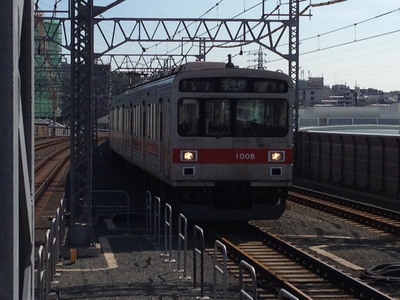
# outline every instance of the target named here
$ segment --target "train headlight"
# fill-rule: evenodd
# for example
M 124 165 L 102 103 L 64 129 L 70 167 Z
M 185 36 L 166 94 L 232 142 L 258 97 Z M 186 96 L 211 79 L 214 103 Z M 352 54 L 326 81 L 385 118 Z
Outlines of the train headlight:
M 284 162 L 285 160 L 285 152 L 283 151 L 268 151 L 268 162 Z
M 198 152 L 195 150 L 181 150 L 180 153 L 180 158 L 181 162 L 193 162 L 198 160 Z

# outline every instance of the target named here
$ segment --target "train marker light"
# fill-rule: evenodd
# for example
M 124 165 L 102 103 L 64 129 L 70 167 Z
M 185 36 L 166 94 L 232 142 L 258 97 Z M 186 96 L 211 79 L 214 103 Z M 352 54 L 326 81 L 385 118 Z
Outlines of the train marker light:
M 192 162 L 197 161 L 198 157 L 198 154 L 196 150 L 181 150 L 180 153 L 180 158 L 181 162 Z
M 195 176 L 195 167 L 183 167 L 182 170 L 182 175 L 185 176 Z
M 268 162 L 281 162 L 285 161 L 285 152 L 283 151 L 268 151 Z

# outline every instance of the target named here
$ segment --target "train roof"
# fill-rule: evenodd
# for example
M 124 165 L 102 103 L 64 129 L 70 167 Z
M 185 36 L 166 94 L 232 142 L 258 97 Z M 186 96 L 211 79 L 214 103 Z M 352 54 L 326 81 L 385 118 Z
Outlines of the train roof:
M 174 77 L 180 73 L 202 70 L 206 71 L 208 70 L 225 69 L 227 68 L 240 69 L 232 64 L 227 64 L 223 62 L 215 62 L 200 61 L 196 62 L 189 62 L 185 64 L 175 67 L 163 72 L 159 73 L 157 76 L 150 79 L 142 82 L 137 85 L 132 87 L 121 93 L 112 98 L 114 102 L 125 95 L 131 93 L 135 89 L 142 86 L 145 86 L 150 83 L 159 82 L 163 79 L 168 79 L 173 80 Z M 280 73 L 284 74 L 278 71 L 274 72 L 275 71 L 268 71 L 266 72 Z M 258 69 L 251 69 L 252 71 L 256 71 Z M 261 70 L 265 72 L 267 70 Z
M 189 71 L 198 70 L 221 69 L 226 68 L 226 64 L 222 62 L 208 62 L 201 61 L 197 62 L 189 62 L 185 64 L 178 66 L 175 67 L 160 73 L 150 79 L 143 81 L 127 90 L 121 93 L 121 94 L 125 94 L 130 92 L 129 91 L 139 86 L 144 85 L 148 83 L 153 82 L 162 78 L 168 77 L 172 75 L 176 75 L 176 74 Z
M 179 72 L 182 72 L 194 70 L 198 70 L 213 69 L 217 69 L 226 68 L 226 64 L 222 62 L 190 62 L 188 63 L 183 65 L 179 67 Z

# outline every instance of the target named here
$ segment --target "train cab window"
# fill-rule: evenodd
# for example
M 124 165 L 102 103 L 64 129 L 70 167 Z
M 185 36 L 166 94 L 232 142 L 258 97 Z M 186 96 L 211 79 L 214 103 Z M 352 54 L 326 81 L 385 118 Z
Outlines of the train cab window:
M 249 137 L 282 137 L 288 135 L 288 102 L 284 99 L 203 99 L 181 99 L 178 103 L 178 134 L 181 136 L 202 136 L 217 137 L 217 138 L 230 136 Z
M 199 136 L 199 117 L 200 111 L 199 106 L 199 101 L 195 99 L 180 99 L 178 106 L 178 134 L 182 136 Z
M 208 99 L 205 103 L 205 136 L 214 136 L 218 137 L 225 136 L 229 136 L 231 133 L 231 108 L 230 101 L 225 99 Z
M 286 100 L 280 99 L 243 99 L 237 101 L 236 117 L 235 124 L 235 132 L 237 136 L 252 137 L 286 136 L 288 132 L 288 104 Z

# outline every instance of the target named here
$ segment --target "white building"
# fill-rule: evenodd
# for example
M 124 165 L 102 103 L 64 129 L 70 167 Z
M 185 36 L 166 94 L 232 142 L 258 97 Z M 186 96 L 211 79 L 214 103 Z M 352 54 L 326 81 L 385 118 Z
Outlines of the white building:
M 330 91 L 329 87 L 324 86 L 324 77 L 309 77 L 309 80 L 299 80 L 298 84 L 299 92 L 299 107 L 308 107 L 313 106 L 317 103 L 319 103 L 330 95 Z

